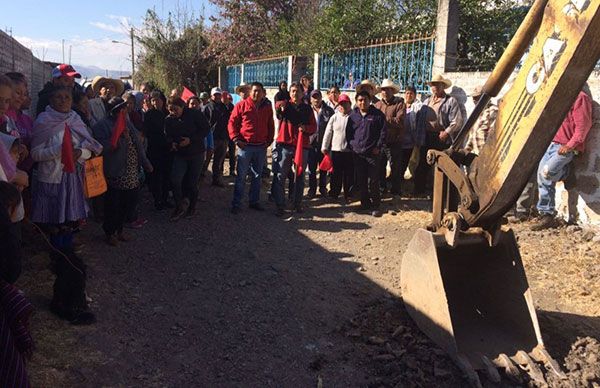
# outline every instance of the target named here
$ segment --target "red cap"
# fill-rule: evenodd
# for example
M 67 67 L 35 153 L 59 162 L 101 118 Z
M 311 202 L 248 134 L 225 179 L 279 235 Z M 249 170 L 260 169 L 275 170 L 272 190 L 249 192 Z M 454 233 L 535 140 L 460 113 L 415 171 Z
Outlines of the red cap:
M 351 101 L 348 95 L 344 94 L 341 94 L 338 99 L 338 103 L 346 102 L 351 103 Z
M 81 78 L 81 77 L 80 73 L 76 72 L 74 68 L 71 65 L 67 64 L 61 64 L 57 66 L 52 70 L 52 78 L 58 78 L 62 76 L 67 76 L 77 78 Z

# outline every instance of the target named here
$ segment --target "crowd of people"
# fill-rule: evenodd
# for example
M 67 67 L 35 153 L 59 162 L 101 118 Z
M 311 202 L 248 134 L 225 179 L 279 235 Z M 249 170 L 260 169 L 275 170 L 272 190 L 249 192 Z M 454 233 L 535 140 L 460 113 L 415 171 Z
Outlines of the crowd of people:
M 0 300 L 6 295 L 17 295 L 4 310 L 21 306 L 13 315 L 2 316 L 10 325 L 0 325 L 1 331 L 13 330 L 15 322 L 24 324 L 31 307 L 13 285 L 21 273 L 21 230 L 23 222 L 31 222 L 48 238 L 56 281 L 50 311 L 73 324 L 89 324 L 95 321 L 86 292 L 86 266 L 79 254 L 83 244 L 75 237 L 90 217 L 102 222 L 106 243 L 112 247 L 131 240 L 126 228 L 142 228 L 147 221 L 138 207 L 143 187 L 149 188 L 157 211 L 169 210 L 168 220 L 174 222 L 195 216 L 202 178 L 210 173 L 213 187 L 224 187 L 225 159 L 229 161 L 229 175 L 235 177 L 230 212 L 237 215 L 245 209 L 246 183 L 250 181 L 248 209 L 264 212 L 266 203 L 261 196 L 263 180 L 270 181 L 266 197 L 275 204 L 275 215 L 282 218 L 287 212 L 303 213 L 308 198 L 319 196 L 344 206 L 360 200 L 360 210 L 380 218 L 382 195 L 425 198 L 431 195 L 432 170 L 425 160 L 427 149 L 447 149 L 465 121 L 464 105 L 446 92 L 453 83 L 441 75 L 434 75 L 429 83 L 430 95 L 421 101 L 414 86 L 399 86 L 389 79 L 383 80 L 379 86 L 368 80 L 351 81 L 356 93 L 352 99 L 335 85 L 325 92 L 313 88 L 310 77 L 304 76 L 296 83 L 282 82 L 272 102 L 268 99 L 265 87 L 260 82 L 238 85 L 235 96 L 216 87 L 196 95 L 186 88 L 172 90 L 168 97 L 145 82 L 136 90 L 126 90 L 123 81 L 102 77 L 80 84 L 75 81 L 82 76 L 70 65 L 62 64 L 53 69 L 52 78 L 39 93 L 35 117 L 28 115 L 31 103 L 27 79 L 18 72 L 0 76 L 0 244 L 3 254 L 0 264 Z M 554 183 L 565 178 L 572 158 L 584 150 L 584 142 L 592 123 L 590 96 L 581 92 L 541 162 L 535 177 L 539 191 L 537 228 L 551 227 L 555 218 Z M 498 108 L 490 102 L 469 134 L 465 149 L 477 155 L 494 129 Z M 102 195 L 90 195 L 86 177 L 88 163 L 100 157 L 106 187 Z M 529 216 L 529 207 L 517 209 L 516 217 Z M 409 194 L 405 176 L 412 176 L 413 190 Z M 24 342 L 23 349 L 30 349 L 30 337 L 18 337 Z M 472 95 L 475 104 L 482 93 L 480 87 Z M 16 375 L 21 367 L 17 359 L 13 368 Z

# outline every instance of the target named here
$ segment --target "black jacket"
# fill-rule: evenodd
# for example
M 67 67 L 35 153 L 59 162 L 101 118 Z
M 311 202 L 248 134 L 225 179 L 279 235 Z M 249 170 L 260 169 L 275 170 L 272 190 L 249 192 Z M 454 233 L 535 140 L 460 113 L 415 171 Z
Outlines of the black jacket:
M 145 113 L 144 120 L 143 132 L 148 142 L 148 157 L 152 159 L 163 157 L 169 154 L 169 144 L 167 141 L 165 130 L 165 123 L 166 113 L 155 109 L 150 109 Z
M 184 108 L 183 114 L 178 118 L 170 115 L 165 118 L 165 130 L 167 141 L 170 147 L 172 143 L 179 143 L 185 137 L 190 138 L 190 144 L 185 147 L 178 147 L 174 152 L 175 155 L 186 159 L 189 159 L 199 155 L 205 151 L 205 146 L 204 141 L 210 130 L 210 125 L 204 115 L 201 111 Z
M 21 273 L 21 263 L 22 259 L 21 248 L 21 240 L 19 237 L 19 225 L 11 222 L 10 217 L 3 202 L 0 200 L 0 247 L 2 247 L 2 254 L 0 254 L 0 279 L 12 284 L 17 280 Z
M 322 103 L 321 109 L 318 115 L 317 126 L 317 132 L 315 137 L 310 144 L 317 148 L 320 152 L 322 144 L 326 128 L 329 120 L 335 113 L 335 111 L 325 103 Z
M 204 107 L 203 111 L 210 125 L 214 140 L 229 140 L 228 129 L 228 124 L 230 113 L 225 105 L 221 102 L 216 102 L 212 100 Z

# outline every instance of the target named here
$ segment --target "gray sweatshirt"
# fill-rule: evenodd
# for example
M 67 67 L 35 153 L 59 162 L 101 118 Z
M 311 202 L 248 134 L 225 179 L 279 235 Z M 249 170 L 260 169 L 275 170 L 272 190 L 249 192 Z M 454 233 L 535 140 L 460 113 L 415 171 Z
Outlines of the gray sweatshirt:
M 351 152 L 346 139 L 346 131 L 349 115 L 346 115 L 339 111 L 336 111 L 334 115 L 329 120 L 325 132 L 323 140 L 322 149 L 323 150 L 338 152 Z

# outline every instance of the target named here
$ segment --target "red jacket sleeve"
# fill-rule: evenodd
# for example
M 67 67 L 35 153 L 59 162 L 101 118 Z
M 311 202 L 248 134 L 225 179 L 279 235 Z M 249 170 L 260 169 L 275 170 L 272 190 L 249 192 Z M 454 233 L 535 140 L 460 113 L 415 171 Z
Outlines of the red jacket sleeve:
M 575 127 L 573 135 L 567 144 L 567 147 L 574 149 L 584 144 L 585 140 L 592 126 L 592 103 L 590 97 L 585 93 L 581 92 L 573 106 L 572 116 L 574 121 Z
M 240 132 L 242 123 L 242 119 L 241 108 L 242 102 L 235 105 L 230 117 L 228 124 L 228 129 L 229 135 L 231 140 L 236 141 L 240 136 Z

